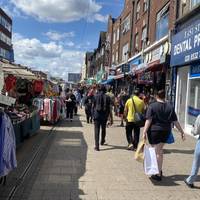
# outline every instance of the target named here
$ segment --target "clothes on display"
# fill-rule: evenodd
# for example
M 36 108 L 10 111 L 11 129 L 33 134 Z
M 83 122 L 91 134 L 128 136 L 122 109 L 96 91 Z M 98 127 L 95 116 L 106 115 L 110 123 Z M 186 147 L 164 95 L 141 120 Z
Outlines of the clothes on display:
M 38 110 L 40 114 L 40 117 L 42 121 L 47 121 L 52 123 L 56 123 L 61 117 L 65 115 L 65 104 L 63 99 L 58 97 L 51 97 L 49 98 L 37 98 L 33 99 L 33 105 L 37 106 Z
M 0 114 L 0 177 L 3 177 L 8 175 L 10 171 L 17 167 L 16 152 L 16 145 L 15 134 L 13 126 L 11 121 L 9 117 L 6 113 L 1 111 Z

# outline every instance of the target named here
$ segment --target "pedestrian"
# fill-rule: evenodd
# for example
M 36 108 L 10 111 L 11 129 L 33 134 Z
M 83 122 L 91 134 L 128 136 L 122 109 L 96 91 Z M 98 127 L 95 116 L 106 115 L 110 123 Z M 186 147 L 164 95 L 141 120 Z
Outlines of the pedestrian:
M 84 103 L 85 107 L 85 111 L 87 123 L 92 123 L 93 117 L 93 110 L 92 106 L 94 102 L 94 98 L 93 91 L 89 91 L 85 99 Z
M 76 104 L 76 100 L 75 96 L 72 92 L 72 90 L 67 89 L 66 102 L 66 117 L 68 120 L 69 118 L 72 123 L 73 117 L 74 108 Z
M 111 100 L 110 105 L 110 110 L 109 121 L 109 125 L 112 125 L 113 123 L 113 109 L 115 101 L 115 97 L 112 91 L 112 88 L 109 88 L 107 93 L 105 94 L 108 95 L 110 98 L 110 102 Z
M 147 136 L 151 146 L 155 147 L 156 155 L 158 164 L 159 174 L 152 175 L 151 178 L 158 181 L 161 181 L 163 172 L 162 170 L 163 162 L 163 149 L 164 145 L 167 141 L 168 137 L 170 136 L 171 132 L 172 122 L 181 133 L 182 139 L 183 140 L 185 140 L 185 135 L 183 129 L 182 129 L 178 120 L 174 109 L 172 105 L 169 103 L 165 101 L 165 90 L 161 90 L 157 92 L 156 98 L 156 102 L 150 104 L 147 110 L 145 126 L 143 130 L 143 137 L 146 141 Z
M 95 150 L 97 151 L 101 150 L 99 148 L 99 143 L 100 127 L 101 129 L 101 145 L 103 145 L 105 144 L 106 130 L 106 125 L 108 117 L 110 113 L 110 98 L 109 96 L 104 93 L 106 93 L 106 89 L 105 86 L 101 85 L 98 92 L 97 93 L 94 97 L 94 102 L 93 106 L 94 112 L 94 123 L 95 141 Z
M 191 171 L 190 176 L 186 179 L 184 181 L 189 188 L 195 188 L 194 183 L 196 180 L 200 165 L 200 115 L 199 115 L 196 120 L 194 125 L 192 133 L 195 135 L 198 135 L 198 138 L 195 149 L 194 154 L 193 162 Z
M 136 112 L 138 112 L 142 114 L 144 114 L 144 112 L 145 106 L 144 101 L 139 98 L 139 94 L 140 94 L 138 89 L 135 89 L 134 94 L 132 97 L 127 100 L 125 107 L 124 113 L 124 117 L 126 120 L 126 136 L 128 144 L 127 150 L 136 150 L 139 142 L 140 134 L 140 126 L 138 126 L 135 120 L 134 116 Z M 134 132 L 134 138 L 133 135 L 133 130 Z
M 121 121 L 120 126 L 123 127 L 124 127 L 124 122 L 123 124 L 124 118 L 124 110 L 126 102 L 129 98 L 129 96 L 127 92 L 127 89 L 126 89 L 122 91 L 121 92 L 119 96 L 119 114 Z

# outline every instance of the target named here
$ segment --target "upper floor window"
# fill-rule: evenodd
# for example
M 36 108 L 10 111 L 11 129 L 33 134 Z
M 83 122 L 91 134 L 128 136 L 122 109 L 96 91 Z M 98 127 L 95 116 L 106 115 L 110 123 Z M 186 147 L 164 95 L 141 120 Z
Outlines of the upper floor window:
M 117 30 L 117 37 L 116 39 L 118 42 L 119 38 L 119 27 Z
M 117 64 L 118 62 L 118 51 L 116 51 L 115 60 Z
M 158 12 L 156 20 L 156 40 L 159 40 L 168 34 L 169 28 L 169 4 L 167 4 L 162 10 Z
M 139 18 L 140 10 L 140 1 L 137 2 L 136 13 L 136 20 L 140 19 Z
M 116 32 L 114 32 L 113 37 L 113 44 L 115 44 L 116 40 Z
M 146 12 L 148 9 L 148 0 L 144 0 L 143 7 L 143 12 Z
M 200 0 L 191 0 L 191 8 L 195 7 L 196 5 L 200 3 Z
M 135 50 L 138 51 L 139 51 L 139 36 L 138 32 L 135 36 Z
M 11 46 L 11 39 L 3 33 L 1 31 L 0 33 L 0 40 L 7 44 L 7 45 Z
M 142 47 L 146 47 L 144 45 L 146 44 L 147 34 L 147 26 L 144 26 L 142 30 L 142 36 L 141 40 L 142 44 Z
M 124 34 L 130 30 L 130 15 L 128 15 L 123 22 L 122 27 L 122 33 Z
M 6 28 L 10 33 L 11 31 L 11 25 L 4 17 L 0 15 L 0 24 Z
M 127 61 L 128 59 L 128 47 L 129 49 L 128 43 L 123 46 L 122 55 L 122 61 Z

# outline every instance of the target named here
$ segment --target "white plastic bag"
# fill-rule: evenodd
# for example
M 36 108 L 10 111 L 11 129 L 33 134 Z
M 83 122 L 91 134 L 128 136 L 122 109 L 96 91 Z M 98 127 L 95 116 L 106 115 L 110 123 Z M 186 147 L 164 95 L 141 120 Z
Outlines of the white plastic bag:
M 151 147 L 147 145 L 145 145 L 144 150 L 144 166 L 145 174 L 148 175 L 152 175 L 159 174 L 158 165 L 156 155 L 155 148 L 153 147 Z

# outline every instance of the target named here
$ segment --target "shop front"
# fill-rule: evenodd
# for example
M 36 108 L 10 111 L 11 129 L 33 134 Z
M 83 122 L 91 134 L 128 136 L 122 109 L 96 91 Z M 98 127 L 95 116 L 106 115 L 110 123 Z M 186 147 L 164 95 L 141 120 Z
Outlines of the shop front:
M 171 62 L 171 66 L 175 72 L 176 78 L 175 84 L 176 83 L 175 91 L 176 95 L 175 104 L 177 114 L 181 124 L 184 128 L 187 133 L 191 133 L 191 128 L 194 123 L 196 118 L 200 113 L 200 20 L 198 20 L 189 24 L 191 25 L 181 30 L 176 34 L 172 38 L 172 47 Z

